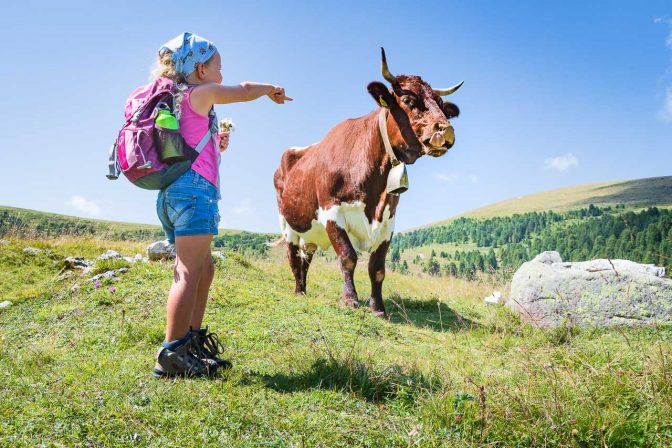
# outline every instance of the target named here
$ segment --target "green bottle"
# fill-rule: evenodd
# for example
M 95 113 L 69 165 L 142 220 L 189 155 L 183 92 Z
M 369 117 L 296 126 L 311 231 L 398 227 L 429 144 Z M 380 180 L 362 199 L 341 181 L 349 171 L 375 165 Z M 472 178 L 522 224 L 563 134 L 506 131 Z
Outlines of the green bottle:
M 179 130 L 179 123 L 175 116 L 167 109 L 160 109 L 155 120 L 155 124 L 163 128 L 174 130 Z
M 169 163 L 186 160 L 183 149 L 183 139 L 179 131 L 179 122 L 169 109 L 159 109 L 155 121 L 155 141 L 160 151 L 161 161 Z

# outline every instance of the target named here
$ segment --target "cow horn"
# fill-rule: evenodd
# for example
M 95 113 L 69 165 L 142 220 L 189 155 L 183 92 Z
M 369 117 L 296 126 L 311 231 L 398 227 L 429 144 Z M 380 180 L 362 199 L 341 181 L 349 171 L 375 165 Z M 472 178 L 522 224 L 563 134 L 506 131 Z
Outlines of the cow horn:
M 398 81 L 395 76 L 390 73 L 392 72 L 390 72 L 387 64 L 385 52 L 383 47 L 381 47 L 382 62 L 381 69 L 383 77 L 391 84 L 394 86 L 398 85 Z
M 462 85 L 465 81 L 461 81 L 461 82 L 452 87 L 444 89 L 433 89 L 434 93 L 435 93 L 440 96 L 446 96 L 451 94 L 458 90 Z

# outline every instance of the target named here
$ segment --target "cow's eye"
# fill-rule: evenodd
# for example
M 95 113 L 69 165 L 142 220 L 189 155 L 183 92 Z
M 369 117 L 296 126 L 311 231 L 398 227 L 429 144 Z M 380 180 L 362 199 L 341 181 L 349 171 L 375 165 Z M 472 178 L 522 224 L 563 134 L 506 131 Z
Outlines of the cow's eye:
M 407 106 L 412 107 L 415 105 L 415 100 L 413 97 L 409 96 L 405 96 L 402 98 L 402 102 L 407 105 Z

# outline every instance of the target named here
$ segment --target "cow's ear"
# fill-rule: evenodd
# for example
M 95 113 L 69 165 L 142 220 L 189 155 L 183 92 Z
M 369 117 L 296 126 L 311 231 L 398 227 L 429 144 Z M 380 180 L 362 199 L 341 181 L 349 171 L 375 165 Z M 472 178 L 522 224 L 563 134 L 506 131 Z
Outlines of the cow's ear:
M 394 97 L 389 91 L 388 87 L 384 84 L 380 82 L 375 81 L 368 84 L 367 89 L 379 106 L 389 108 L 395 101 Z
M 454 118 L 458 116 L 459 116 L 460 112 L 459 108 L 454 104 L 450 102 L 444 102 L 442 108 L 444 113 L 448 119 Z

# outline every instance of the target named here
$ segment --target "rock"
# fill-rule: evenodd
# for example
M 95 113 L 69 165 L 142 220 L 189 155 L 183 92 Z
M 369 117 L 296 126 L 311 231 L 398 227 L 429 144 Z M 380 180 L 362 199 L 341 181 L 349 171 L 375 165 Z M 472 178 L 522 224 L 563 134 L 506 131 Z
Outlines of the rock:
M 491 295 L 484 298 L 484 302 L 491 304 L 499 304 L 502 298 L 502 295 L 500 291 L 494 291 Z
M 143 262 L 144 260 L 143 256 L 142 255 L 138 253 L 133 257 L 123 257 L 123 259 L 127 262 L 131 264 L 134 264 L 138 262 Z
M 116 259 L 120 259 L 121 255 L 117 252 L 113 250 L 107 250 L 106 252 L 100 255 L 97 259 L 99 260 Z
M 219 251 L 215 251 L 211 253 L 213 258 L 226 259 L 226 256 L 223 252 Z
M 6 308 L 12 305 L 12 302 L 7 300 L 7 301 L 0 302 L 0 309 L 5 308 Z
M 523 320 L 539 327 L 556 327 L 563 324 L 596 327 L 623 325 L 672 324 L 672 280 L 663 277 L 665 269 L 651 265 L 645 265 L 626 260 L 615 260 L 601 259 L 574 263 L 562 262 L 556 252 L 545 252 L 536 257 L 533 261 L 525 263 L 515 273 L 512 282 L 510 296 L 505 305 L 518 313 Z
M 6 246 L 10 244 L 8 240 L 0 239 L 0 246 Z
M 123 267 L 116 270 L 109 270 L 91 277 L 90 281 L 94 282 L 94 283 L 98 280 L 105 278 L 110 279 L 113 281 L 117 281 L 119 280 L 115 277 L 119 274 L 122 274 L 128 271 L 130 269 L 126 267 Z
M 27 247 L 23 249 L 24 254 L 25 253 L 36 254 L 42 251 L 40 249 L 32 247 Z
M 115 271 L 111 270 L 96 275 L 89 279 L 93 282 L 105 278 L 111 279 L 115 277 Z
M 93 263 L 86 260 L 80 257 L 67 257 L 64 261 L 64 269 L 85 269 L 92 265 Z
M 80 289 L 80 285 L 79 284 L 75 284 L 69 289 L 72 291 L 78 291 Z
M 173 259 L 175 258 L 175 250 L 174 245 L 169 243 L 168 240 L 164 240 L 150 244 L 147 248 L 147 255 L 149 260 L 153 261 Z
M 61 273 L 54 278 L 55 281 L 62 281 L 68 278 L 73 275 L 74 275 L 73 271 L 67 270 Z
M 664 267 L 660 267 L 650 264 L 641 264 L 626 260 L 620 260 L 598 259 L 584 262 L 566 263 L 560 263 L 561 266 L 568 269 L 574 269 L 583 270 L 591 272 L 606 271 L 614 271 L 619 274 L 624 273 L 641 273 L 651 275 L 658 277 L 665 277 L 666 270 Z
M 558 262 L 558 263 L 563 261 L 557 251 L 545 251 L 536 256 L 532 261 L 541 263 L 550 264 Z

